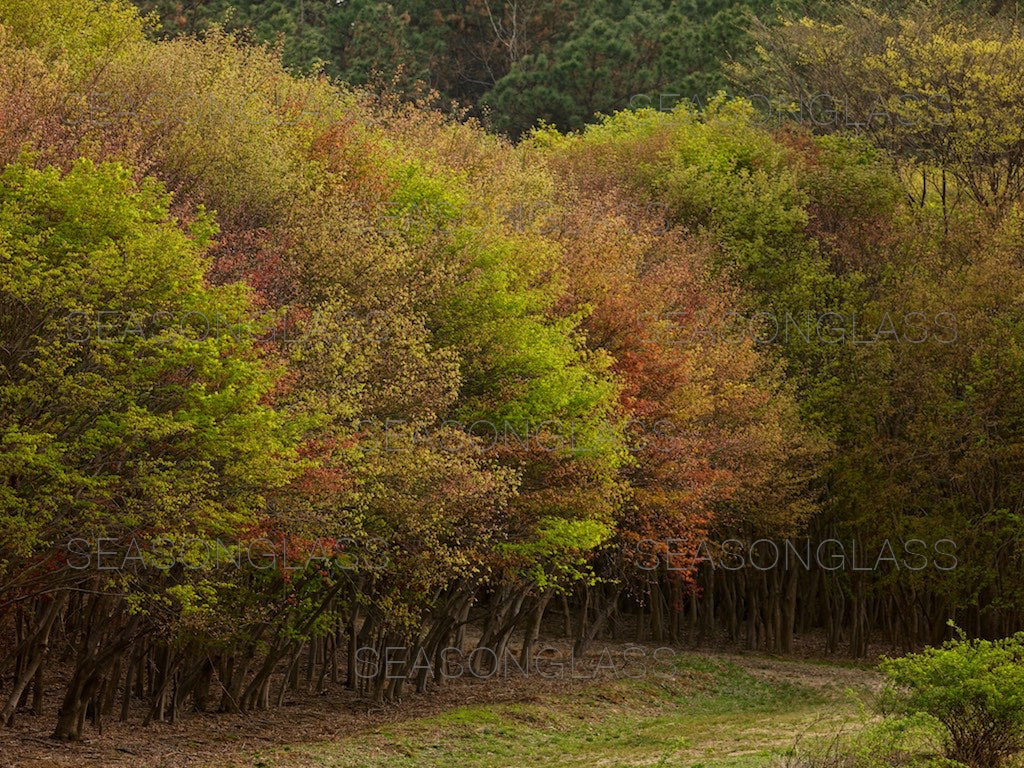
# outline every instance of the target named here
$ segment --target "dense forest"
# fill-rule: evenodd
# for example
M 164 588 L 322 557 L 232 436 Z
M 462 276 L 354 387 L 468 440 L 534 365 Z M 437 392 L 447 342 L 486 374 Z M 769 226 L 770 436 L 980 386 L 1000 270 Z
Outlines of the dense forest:
M 906 653 L 953 637 L 1000 639 L 1024 628 L 1024 47 L 1013 6 L 861 5 L 662 0 L 402 2 L 212 1 L 0 0 L 0 723 L 42 713 L 45 687 L 62 686 L 54 737 L 73 741 L 104 720 L 174 721 L 188 711 L 253 711 L 280 706 L 290 690 L 345 686 L 378 703 L 441 687 L 453 647 L 482 678 L 509 661 L 529 670 L 549 633 L 567 639 L 578 654 L 606 639 L 674 645 L 705 644 L 790 653 L 805 638 L 819 638 L 825 652 L 864 658 L 873 646 Z
M 352 84 L 384 86 L 407 97 L 435 91 L 440 105 L 462 104 L 497 130 L 520 134 L 541 119 L 562 128 L 580 128 L 598 112 L 608 113 L 634 107 L 664 93 L 711 95 L 729 85 L 722 68 L 723 60 L 751 50 L 750 12 L 775 20 L 784 11 L 808 10 L 791 0 L 781 9 L 764 0 L 713 0 L 699 3 L 674 0 L 600 0 L 578 3 L 567 0 L 475 0 L 434 3 L 411 0 L 389 3 L 372 0 L 340 0 L 313 3 L 254 0 L 181 3 L 176 0 L 144 0 L 139 7 L 160 15 L 164 36 L 199 33 L 217 26 L 243 34 L 247 40 L 279 44 L 283 63 L 294 70 L 323 72 Z

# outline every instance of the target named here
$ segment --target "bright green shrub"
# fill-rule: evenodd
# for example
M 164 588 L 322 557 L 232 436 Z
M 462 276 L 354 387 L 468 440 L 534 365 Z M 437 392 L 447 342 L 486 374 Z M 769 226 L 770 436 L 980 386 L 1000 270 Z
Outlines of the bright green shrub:
M 959 639 L 950 641 L 938 648 L 930 647 L 920 653 L 883 661 L 881 668 L 890 680 L 885 699 L 894 712 L 907 715 L 926 713 L 941 723 L 946 732 L 946 753 L 949 758 L 977 768 L 994 768 L 1005 764 L 1012 757 L 1024 751 L 1024 631 L 997 641 Z

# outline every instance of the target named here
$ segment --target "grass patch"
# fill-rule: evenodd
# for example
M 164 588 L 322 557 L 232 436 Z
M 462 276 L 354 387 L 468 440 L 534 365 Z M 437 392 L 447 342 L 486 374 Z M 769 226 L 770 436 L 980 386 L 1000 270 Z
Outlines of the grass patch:
M 864 671 L 852 698 L 846 690 L 850 685 L 835 681 L 835 666 L 760 659 L 722 659 L 695 654 L 679 654 L 649 667 L 643 677 L 566 684 L 562 689 L 529 696 L 529 701 L 460 707 L 432 717 L 420 718 L 363 732 L 335 741 L 296 745 L 260 756 L 261 762 L 274 768 L 297 766 L 332 766 L 336 768 L 475 768 L 603 766 L 670 766 L 674 768 L 744 768 L 767 765 L 791 747 L 797 734 L 822 731 L 856 712 L 856 696 L 865 697 L 873 674 Z M 817 679 L 816 685 L 785 679 L 792 673 L 798 680 Z

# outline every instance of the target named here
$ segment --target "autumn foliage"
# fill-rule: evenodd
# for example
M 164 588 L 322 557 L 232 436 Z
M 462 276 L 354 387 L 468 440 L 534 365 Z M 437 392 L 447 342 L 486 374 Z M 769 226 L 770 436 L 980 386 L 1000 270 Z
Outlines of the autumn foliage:
M 415 104 L 284 70 L 279 53 L 215 28 L 200 39 L 154 40 L 147 22 L 124 2 L 0 0 L 0 628 L 0 721 L 35 707 L 57 656 L 70 662 L 55 737 L 72 740 L 106 717 L 172 720 L 189 708 L 246 711 L 276 705 L 298 686 L 345 685 L 381 702 L 440 682 L 412 662 L 454 645 L 530 660 L 549 605 L 562 602 L 566 629 L 577 648 L 625 628 L 656 642 L 717 637 L 786 652 L 798 632 L 823 631 L 829 648 L 863 653 L 872 634 L 898 645 L 940 639 L 951 611 L 975 634 L 1000 633 L 1022 617 L 1021 560 L 1021 200 L 1006 184 L 986 196 L 954 157 L 941 198 L 905 194 L 914 161 L 888 141 L 765 125 L 750 102 L 721 97 L 702 107 L 619 112 L 575 134 L 536 129 L 517 143 Z M 967 556 L 957 571 L 719 569 L 708 563 L 706 543 L 776 538 L 855 540 L 877 552 L 881 539 L 952 539 Z M 408 647 L 403 675 L 362 674 L 357 648 Z M 894 315 L 900 326 L 869 343 L 836 343 L 836 334 L 886 328 Z M 929 322 L 929 341 L 906 343 L 909 314 Z M 915 179 L 941 172 L 930 154 Z

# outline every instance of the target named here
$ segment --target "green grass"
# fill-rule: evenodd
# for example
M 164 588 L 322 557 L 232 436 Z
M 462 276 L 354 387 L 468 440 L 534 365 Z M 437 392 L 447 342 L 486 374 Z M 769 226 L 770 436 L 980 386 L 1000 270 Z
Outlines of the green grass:
M 662 766 L 674 768 L 748 768 L 767 765 L 790 749 L 799 734 L 826 733 L 857 713 L 857 698 L 864 699 L 874 674 L 860 671 L 851 694 L 849 676 L 841 684 L 834 673 L 840 668 L 830 665 L 758 659 L 729 661 L 693 654 L 683 654 L 649 669 L 644 677 L 578 684 L 571 691 L 550 691 L 521 702 L 459 707 L 434 717 L 414 719 L 366 731 L 332 742 L 291 745 L 261 756 L 251 766 L 333 766 L 339 768 L 478 768 L 600 766 Z

